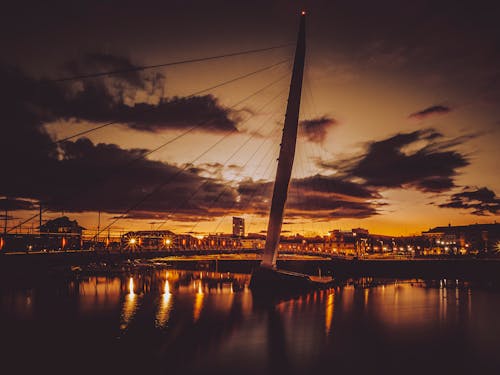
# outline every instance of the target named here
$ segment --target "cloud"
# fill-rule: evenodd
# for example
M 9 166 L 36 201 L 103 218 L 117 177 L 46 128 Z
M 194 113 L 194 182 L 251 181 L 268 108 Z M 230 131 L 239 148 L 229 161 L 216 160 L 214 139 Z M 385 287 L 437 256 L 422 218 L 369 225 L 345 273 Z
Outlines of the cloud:
M 380 214 L 379 209 L 386 204 L 380 202 L 381 197 L 375 190 L 358 183 L 347 181 L 341 178 L 333 176 L 328 176 L 316 175 L 314 176 L 293 180 L 290 187 L 289 199 L 287 202 L 287 209 L 286 213 L 288 217 L 307 217 L 316 219 L 327 218 L 355 218 L 360 219 L 374 216 Z
M 485 187 L 472 189 L 469 187 L 465 187 L 462 192 L 456 193 L 451 196 L 448 202 L 438 205 L 439 207 L 446 208 L 450 208 L 472 210 L 472 214 L 480 216 L 491 214 L 496 215 L 500 213 L 500 199 L 496 196 L 495 192 Z
M 51 209 L 78 212 L 99 210 L 118 214 L 133 206 L 128 218 L 164 218 L 176 213 L 176 220 L 198 220 L 230 214 L 251 213 L 258 215 L 268 215 L 273 182 L 246 180 L 229 184 L 223 179 L 225 170 L 238 170 L 239 166 L 235 165 L 225 167 L 217 163 L 186 166 L 180 166 L 144 158 L 147 149 L 124 149 L 112 144 L 95 144 L 86 138 L 55 144 L 44 127 L 45 122 L 68 118 L 99 122 L 118 119 L 131 127 L 150 132 L 178 126 L 192 126 L 198 120 L 207 120 L 206 129 L 217 131 L 236 129 L 236 123 L 231 119 L 232 113 L 221 107 L 213 97 L 163 99 L 154 104 L 138 101 L 138 94 L 145 91 L 153 98 L 164 84 L 162 76 L 149 77 L 135 72 L 130 76 L 87 80 L 68 85 L 37 81 L 16 69 L 6 68 L 0 71 L 10 95 L 5 99 L 4 125 L 8 135 L 0 140 L 0 159 L 9 161 L 3 169 L 6 176 L 16 176 L 2 181 L 0 195 L 25 200 L 40 200 Z M 377 215 L 384 205 L 377 190 L 381 187 L 414 187 L 423 191 L 445 191 L 453 187 L 457 169 L 468 164 L 466 157 L 452 148 L 465 142 L 466 138 L 444 140 L 442 134 L 429 129 L 408 133 L 401 133 L 385 140 L 368 143 L 365 155 L 356 156 L 337 165 L 329 164 L 342 172 L 333 176 L 315 176 L 292 180 L 286 214 L 290 217 L 325 218 L 363 218 Z M 324 117 L 305 121 L 301 125 L 310 141 L 323 142 L 328 128 L 336 124 L 334 119 Z M 88 58 L 98 66 L 127 66 L 127 60 L 114 60 L 112 56 L 99 55 Z M 150 118 L 137 109 L 163 108 Z M 424 146 L 410 152 L 406 149 L 424 142 Z M 72 70 L 76 73 L 83 71 L 74 63 Z
M 124 149 L 112 144 L 95 144 L 86 138 L 55 144 L 43 124 L 53 119 L 81 113 L 80 118 L 109 111 L 98 98 L 107 98 L 109 106 L 117 97 L 107 89 L 103 80 L 92 86 L 95 96 L 87 86 L 76 87 L 78 93 L 68 92 L 57 85 L 32 79 L 18 69 L 2 67 L 0 73 L 5 90 L 10 93 L 4 99 L 2 123 L 4 134 L 0 139 L 0 159 L 5 161 L 2 168 L 2 182 L 0 186 L 0 196 L 9 197 L 9 210 L 37 208 L 30 202 L 41 200 L 44 206 L 52 210 L 64 210 L 68 212 L 100 211 L 120 214 L 150 195 L 151 197 L 135 207 L 131 215 L 155 216 L 175 212 L 181 217 L 197 218 L 223 215 L 235 204 L 237 192 L 208 171 L 203 176 L 197 172 L 196 167 L 180 166 L 144 159 L 147 149 Z M 205 98 L 199 102 L 203 105 L 212 101 Z M 185 121 L 195 121 L 193 116 Z M 123 105 L 123 100 L 119 98 L 118 103 Z M 128 81 L 126 85 L 137 85 Z
M 149 132 L 157 132 L 167 129 L 183 129 L 197 125 L 201 131 L 219 132 L 223 131 L 236 130 L 236 124 L 239 118 L 231 110 L 221 106 L 216 98 L 211 95 L 164 98 L 163 93 L 166 78 L 161 74 L 143 73 L 132 72 L 132 79 L 128 73 L 122 76 L 105 77 L 83 80 L 70 83 L 60 84 L 44 102 L 40 103 L 41 107 L 47 111 L 47 120 L 52 121 L 73 119 L 94 122 L 116 122 L 137 130 Z
M 200 215 L 218 211 L 231 205 L 236 200 L 236 193 L 231 189 L 227 189 L 225 184 L 217 179 L 201 176 L 183 167 L 157 161 L 139 158 L 147 150 L 124 150 L 115 145 L 103 144 L 94 145 L 89 140 L 81 139 L 75 142 L 68 142 L 63 145 L 64 157 L 60 162 L 61 173 L 78 186 L 92 186 L 93 182 L 86 182 L 89 176 L 103 177 L 104 182 L 91 194 L 78 200 L 78 203 L 73 200 L 61 201 L 68 209 L 79 210 L 94 210 L 99 209 L 111 212 L 121 212 L 144 199 L 141 204 L 134 207 L 134 211 L 142 211 L 156 213 L 173 212 Z M 105 176 L 121 165 L 127 165 L 120 171 L 109 178 Z M 217 198 L 217 202 L 212 208 L 208 205 Z M 147 195 L 149 199 L 144 200 Z
M 449 190 L 455 186 L 454 179 L 460 168 L 470 165 L 467 157 L 453 148 L 464 143 L 476 135 L 469 135 L 449 140 L 443 140 L 443 135 L 431 129 L 425 129 L 407 133 L 399 133 L 384 140 L 368 142 L 364 153 L 338 162 L 328 163 L 322 162 L 321 167 L 329 167 L 341 172 L 349 180 L 360 178 L 364 181 L 364 185 L 379 188 L 413 188 L 426 192 L 440 192 Z
M 0 76 L 5 91 L 9 93 L 9 100 L 14 105 L 7 113 L 7 120 L 17 116 L 31 117 L 30 122 L 35 122 L 39 125 L 58 121 L 84 121 L 96 123 L 115 122 L 136 130 L 147 132 L 157 132 L 170 129 L 183 129 L 195 127 L 200 131 L 217 132 L 236 131 L 240 118 L 238 112 L 223 107 L 213 95 L 201 95 L 189 97 L 164 97 L 165 77 L 162 73 L 138 72 L 64 82 L 56 82 L 31 78 L 18 69 L 2 66 L 0 70 Z M 110 55 L 93 54 L 85 56 L 82 61 L 65 63 L 65 68 L 73 74 L 78 75 L 90 70 L 95 71 L 114 69 L 126 69 L 134 66 L 128 59 Z
M 32 201 L 23 199 L 21 199 L 1 198 L 3 199 L 0 199 L 0 210 L 5 211 L 29 210 L 36 209 L 37 205 Z
M 204 185 L 198 195 L 209 200 L 218 195 L 223 187 L 212 175 L 199 176 L 193 171 L 180 171 L 181 167 L 142 159 L 147 150 L 139 149 L 126 150 L 111 144 L 94 144 L 84 137 L 74 142 L 55 143 L 44 126 L 47 122 L 68 118 L 93 121 L 119 120 L 142 130 L 155 131 L 162 127 L 190 127 L 202 121 L 207 122 L 200 128 L 211 131 L 234 130 L 235 123 L 224 115 L 227 111 L 218 105 L 216 99 L 210 96 L 164 99 L 156 104 L 138 103 L 131 105 L 125 103 L 144 89 L 152 93 L 160 89 L 162 77 L 143 75 L 137 72 L 121 77 L 105 77 L 70 84 L 50 82 L 31 78 L 15 67 L 0 66 L 0 79 L 7 94 L 3 99 L 2 126 L 4 133 L 0 140 L 0 159 L 5 161 L 2 167 L 2 182 L 0 186 L 0 195 L 15 198 L 40 200 L 54 209 L 64 208 L 68 211 L 82 211 L 99 209 L 111 212 L 120 212 L 170 175 L 180 174 L 179 180 L 184 179 L 185 185 L 170 184 L 179 190 L 165 189 L 173 198 L 182 199 L 200 185 Z M 125 172 L 114 180 L 124 184 L 123 189 L 117 184 L 106 183 L 100 190 L 109 189 L 94 199 L 72 196 L 86 189 L 94 194 L 97 189 L 96 182 L 105 181 L 105 176 L 133 162 L 127 177 Z M 100 55 L 89 58 L 85 65 L 94 60 L 95 64 L 104 68 L 127 66 L 129 60 Z M 176 201 L 167 199 L 147 208 L 154 212 L 172 208 L 167 203 Z M 156 115 L 138 116 L 143 109 L 155 109 Z M 203 212 L 203 207 L 194 205 L 191 209 L 196 212 Z M 73 62 L 73 73 L 81 72 L 77 64 Z M 222 194 L 221 199 L 227 196 Z
M 307 140 L 311 142 L 318 143 L 323 143 L 327 135 L 328 130 L 339 123 L 334 119 L 329 117 L 323 116 L 323 117 L 301 121 L 300 123 L 301 129 Z
M 124 149 L 112 144 L 95 144 L 84 137 L 75 141 L 66 141 L 60 145 L 60 152 L 56 158 L 45 158 L 50 162 L 44 168 L 41 179 L 34 184 L 29 177 L 21 179 L 13 178 L 5 181 L 0 188 L 0 194 L 20 190 L 22 199 L 8 201 L 17 203 L 17 209 L 37 209 L 32 200 L 41 200 L 43 206 L 55 211 L 77 212 L 98 211 L 119 214 L 126 212 L 125 219 L 139 219 L 172 220 L 190 222 L 210 220 L 216 217 L 246 213 L 266 216 L 269 211 L 273 181 L 254 181 L 249 179 L 230 185 L 216 173 L 214 178 L 207 173 L 207 166 L 219 169 L 220 165 L 203 164 L 203 168 L 188 165 L 180 166 L 141 158 L 148 151 L 144 149 Z M 347 182 L 332 176 L 315 176 L 292 180 L 285 215 L 290 218 L 304 217 L 313 219 L 332 218 L 362 218 L 377 215 L 382 204 L 377 202 L 381 197 L 374 190 L 352 182 Z M 26 170 L 26 176 L 34 176 L 35 170 Z
M 162 100 L 156 105 L 138 104 L 128 110 L 122 107 L 123 113 L 122 121 L 129 125 L 128 126 L 134 129 L 143 131 L 156 132 L 167 129 L 182 129 L 200 125 L 198 130 L 214 132 L 219 132 L 238 131 L 236 126 L 238 119 L 232 111 L 221 106 L 216 98 L 211 95 L 206 95 L 187 98 L 181 98 L 177 97 L 167 100 Z M 117 112 L 116 118 L 120 117 Z M 155 110 L 151 111 L 154 106 Z
M 27 177 L 6 179 L 0 187 L 0 194 L 16 192 L 18 197 L 41 200 L 45 207 L 55 210 L 62 210 L 71 212 L 95 211 L 99 210 L 112 213 L 121 213 L 130 208 L 135 212 L 149 212 L 152 217 L 162 214 L 175 212 L 179 214 L 194 215 L 218 216 L 234 204 L 237 195 L 235 191 L 220 180 L 208 177 L 203 177 L 180 166 L 142 158 L 147 149 L 124 149 L 112 144 L 93 144 L 90 140 L 83 138 L 74 142 L 68 141 L 60 145 L 61 152 L 57 159 L 53 159 L 43 170 L 43 179 L 29 181 L 35 173 L 31 168 L 25 171 Z M 28 202 L 17 200 L 17 203 Z
M 93 52 L 84 54 L 80 60 L 71 60 L 64 63 L 62 67 L 64 71 L 68 72 L 70 76 L 84 76 L 88 74 L 92 74 L 97 72 L 118 71 L 122 71 L 125 73 L 118 73 L 114 76 L 126 81 L 135 86 L 145 87 L 143 85 L 144 81 L 140 71 L 134 71 L 137 67 L 129 58 L 121 56 L 112 55 L 108 53 Z
M 441 115 L 449 113 L 452 109 L 449 107 L 441 105 L 433 105 L 435 106 L 428 107 L 422 110 L 413 113 L 408 116 L 408 118 L 414 118 L 420 120 L 422 120 L 431 116 L 437 115 Z
M 316 175 L 304 178 L 292 180 L 289 190 L 288 199 L 286 204 L 285 215 L 288 219 L 297 218 L 323 219 L 328 217 L 333 218 L 364 218 L 379 215 L 379 209 L 385 204 L 378 202 L 382 198 L 376 191 L 353 182 L 346 181 L 334 176 Z M 238 191 L 241 197 L 241 202 L 248 203 L 247 211 L 262 215 L 268 215 L 273 186 L 273 182 L 245 180 L 239 184 Z

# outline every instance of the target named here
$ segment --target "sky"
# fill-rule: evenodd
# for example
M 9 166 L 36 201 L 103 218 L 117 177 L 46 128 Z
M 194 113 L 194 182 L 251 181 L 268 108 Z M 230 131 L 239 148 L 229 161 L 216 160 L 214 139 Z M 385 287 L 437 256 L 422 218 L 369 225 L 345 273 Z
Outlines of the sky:
M 244 216 L 248 233 L 266 230 L 300 11 L 307 9 L 307 50 L 296 156 L 283 227 L 283 233 L 324 234 L 333 229 L 367 228 L 373 233 L 399 235 L 416 234 L 438 225 L 458 225 L 497 222 L 500 210 L 498 163 L 500 156 L 500 41 L 499 6 L 493 1 L 456 2 L 452 1 L 180 1 L 152 1 L 18 2 L 6 6 L 0 17 L 2 111 L 0 207 L 7 212 L 9 229 L 36 214 L 41 201 L 45 220 L 66 214 L 91 231 L 96 229 L 100 210 L 100 229 L 109 227 L 113 234 L 130 229 L 169 229 L 177 232 L 208 233 L 231 231 L 231 216 Z M 56 81 L 63 78 L 266 48 L 279 47 L 264 51 L 205 61 L 98 77 Z M 68 139 L 64 138 L 110 123 L 102 128 Z M 25 229 L 38 226 L 38 218 L 23 225 Z

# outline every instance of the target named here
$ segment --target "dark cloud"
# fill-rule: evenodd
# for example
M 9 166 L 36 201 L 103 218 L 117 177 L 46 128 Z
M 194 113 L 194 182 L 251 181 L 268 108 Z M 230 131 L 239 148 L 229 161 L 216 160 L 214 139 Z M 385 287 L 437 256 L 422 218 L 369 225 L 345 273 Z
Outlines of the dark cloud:
M 68 77 L 83 76 L 102 72 L 115 71 L 123 71 L 123 73 L 117 73 L 115 76 L 130 83 L 133 86 L 145 88 L 144 82 L 147 77 L 141 76 L 141 71 L 134 71 L 137 67 L 128 57 L 118 56 L 105 53 L 93 52 L 95 53 L 86 53 L 78 60 L 71 60 L 64 63 L 62 69 L 68 73 Z M 159 78 L 164 78 L 162 74 Z
M 443 136 L 431 129 L 426 129 L 408 133 L 401 133 L 381 141 L 373 141 L 367 145 L 365 153 L 339 162 L 331 163 L 322 163 L 322 167 L 329 167 L 341 171 L 348 180 L 361 178 L 366 186 L 389 188 L 411 187 L 426 192 L 439 192 L 446 191 L 455 186 L 454 179 L 459 169 L 469 164 L 467 157 L 452 147 L 462 144 L 476 135 L 470 135 L 449 140 L 441 140 Z M 418 145 L 423 141 L 423 146 Z
M 237 193 L 208 172 L 202 177 L 194 166 L 178 166 L 146 159 L 144 154 L 149 150 L 141 149 L 126 150 L 112 144 L 93 144 L 90 140 L 83 138 L 73 141 L 67 141 L 56 145 L 44 127 L 45 122 L 71 113 L 71 107 L 77 113 L 76 107 L 88 118 L 90 113 L 102 113 L 106 110 L 96 98 L 108 98 L 110 104 L 114 97 L 104 86 L 104 82 L 91 86 L 103 95 L 90 95 L 90 90 L 83 91 L 89 100 L 82 100 L 78 103 L 87 102 L 89 110 L 84 114 L 85 105 L 75 105 L 79 101 L 55 85 L 40 82 L 26 76 L 17 69 L 7 68 L 0 71 L 4 88 L 10 93 L 4 100 L 2 124 L 4 136 L 0 137 L 0 158 L 5 161 L 2 170 L 2 182 L 0 186 L 0 194 L 9 198 L 9 209 L 34 209 L 31 200 L 42 201 L 45 208 L 70 212 L 94 211 L 99 210 L 112 213 L 120 213 L 136 205 L 130 214 L 155 217 L 160 214 L 176 212 L 178 216 L 191 219 L 225 214 L 235 203 Z M 136 204 L 150 195 L 142 204 Z
M 129 220 L 156 220 L 156 228 L 160 229 L 164 229 L 168 228 L 169 223 L 173 221 L 177 223 L 184 223 L 180 225 L 189 228 L 199 222 L 210 221 L 214 219 L 214 217 L 209 215 L 205 212 L 204 214 L 198 214 L 190 212 L 176 212 L 172 214 L 168 212 L 159 213 L 161 212 L 143 211 L 134 211 L 124 215 L 117 215 L 112 217 L 112 219 Z M 191 234 L 196 232 L 187 232 Z
M 384 204 L 376 201 L 382 197 L 375 190 L 357 183 L 348 181 L 338 177 L 330 176 L 315 175 L 301 179 L 296 179 L 292 181 L 290 188 L 289 198 L 286 212 L 288 217 L 332 218 L 366 218 L 379 214 L 379 210 Z
M 83 82 L 57 84 L 32 78 L 15 68 L 0 66 L 0 81 L 8 94 L 3 99 L 1 126 L 4 134 L 0 138 L 0 158 L 3 162 L 0 195 L 8 197 L 40 200 L 54 209 L 81 211 L 100 209 L 111 212 L 120 212 L 170 175 L 181 175 L 164 192 L 174 198 L 182 200 L 198 186 L 204 184 L 198 195 L 209 201 L 220 194 L 223 185 L 210 175 L 202 177 L 193 170 L 180 171 L 180 167 L 147 160 L 143 158 L 147 150 L 125 150 L 115 145 L 103 144 L 95 145 L 86 139 L 56 145 L 44 126 L 47 122 L 65 118 L 93 121 L 119 120 L 144 130 L 153 131 L 163 127 L 190 127 L 206 119 L 203 129 L 234 129 L 234 122 L 225 117 L 226 110 L 218 106 L 215 98 L 208 96 L 203 97 L 163 99 L 157 105 L 140 103 L 129 106 L 126 102 L 140 90 L 148 88 L 152 94 L 160 86 L 156 77 L 144 77 L 136 72 L 123 78 L 119 77 L 94 79 Z M 128 67 L 127 60 L 103 55 L 88 57 L 85 63 L 95 62 L 92 68 Z M 146 208 L 155 211 L 171 209 L 175 199 L 165 199 Z M 103 183 L 111 173 L 117 170 L 128 170 L 115 177 L 115 184 Z M 159 110 L 155 115 L 143 115 L 139 122 L 139 112 L 150 109 Z M 79 73 L 81 68 L 77 63 L 70 63 L 74 73 Z M 190 209 L 202 211 L 201 206 L 195 203 Z M 88 191 L 89 197 L 79 197 L 81 191 Z M 29 204 L 18 208 L 30 209 Z M 98 196 L 90 199 L 90 192 Z M 102 193 L 97 193 L 97 185 Z M 222 193 L 221 198 L 228 198 Z
M 37 208 L 33 201 L 22 199 L 18 199 L 2 198 L 4 199 L 0 199 L 0 210 L 3 211 L 7 210 L 8 211 L 27 210 L 31 210 Z
M 149 131 L 153 132 L 175 128 L 179 129 L 191 127 L 194 125 L 200 125 L 198 129 L 204 131 L 218 132 L 235 131 L 237 130 L 236 124 L 238 120 L 230 110 L 221 106 L 216 98 L 211 95 L 209 95 L 186 98 L 175 97 L 169 100 L 161 100 L 159 104 L 155 105 L 141 104 L 136 105 L 128 111 L 130 117 L 126 118 L 128 114 L 126 110 L 122 112 L 125 118 L 122 121 L 126 123 L 132 128 L 143 131 Z M 154 106 L 155 110 L 151 110 Z
M 0 189 L 0 194 L 9 197 L 32 197 L 29 193 L 33 186 L 45 180 L 49 176 L 44 172 L 52 168 L 58 157 L 58 149 L 46 131 L 40 119 L 41 115 L 33 106 L 33 100 L 37 95 L 37 82 L 27 77 L 17 69 L 0 67 L 0 81 L 8 94 L 3 96 L 1 125 L 2 131 L 2 136 L 0 136 L 0 158 L 3 162 Z
M 56 85 L 35 80 L 25 75 L 17 69 L 2 68 L 0 74 L 4 89 L 9 93 L 4 99 L 2 122 L 3 135 L 0 139 L 0 159 L 4 161 L 2 168 L 2 181 L 0 185 L 0 195 L 14 199 L 17 204 L 10 209 L 32 209 L 30 200 L 41 200 L 45 208 L 75 212 L 101 210 L 107 212 L 122 212 L 153 192 L 157 187 L 166 184 L 136 209 L 155 213 L 175 210 L 183 201 L 190 201 L 179 210 L 200 214 L 208 212 L 205 202 L 210 202 L 220 195 L 222 201 L 214 210 L 234 201 L 236 193 L 230 191 L 223 193 L 226 186 L 210 176 L 202 177 L 186 168 L 145 159 L 146 149 L 126 150 L 111 144 L 94 144 L 86 138 L 55 144 L 44 126 L 44 122 L 60 117 L 63 112 L 69 116 L 70 108 L 84 110 L 85 105 L 75 105 L 78 100 L 71 99 L 71 94 Z M 101 102 L 94 100 L 100 95 L 96 95 L 91 99 L 90 90 L 84 90 L 88 98 L 88 113 L 105 109 Z M 110 101 L 113 97 L 102 82 L 93 88 L 102 87 L 101 93 L 107 94 Z M 195 199 L 189 199 L 195 193 Z
M 436 105 L 429 107 L 419 111 L 413 113 L 408 116 L 409 118 L 413 118 L 421 120 L 429 117 L 435 115 L 442 115 L 451 112 L 451 108 L 441 105 Z
M 189 97 L 179 97 L 165 98 L 163 94 L 165 86 L 165 77 L 162 73 L 142 72 L 136 71 L 104 77 L 80 80 L 70 83 L 58 84 L 59 91 L 42 104 L 50 111 L 50 120 L 67 119 L 84 120 L 94 122 L 117 122 L 141 131 L 156 132 L 167 129 L 181 129 L 195 125 L 200 125 L 198 130 L 219 131 L 236 130 L 237 116 L 228 109 L 221 106 L 213 96 L 209 95 Z M 104 71 L 112 69 L 125 70 L 136 67 L 131 61 L 123 57 L 104 54 L 88 54 L 80 61 L 75 61 L 65 64 L 73 75 L 83 75 L 87 72 Z
M 310 177 L 291 180 L 285 214 L 287 218 L 307 217 L 313 219 L 319 219 L 327 217 L 334 218 L 365 218 L 379 214 L 379 208 L 384 205 L 376 201 L 382 197 L 374 190 L 355 183 L 346 181 L 333 176 L 314 175 Z M 273 182 L 247 180 L 240 183 L 238 190 L 242 202 L 248 202 L 247 211 L 263 215 L 268 214 L 273 185 Z
M 15 192 L 21 197 L 39 200 L 50 209 L 76 212 L 101 210 L 105 212 L 120 213 L 133 207 L 135 212 L 149 212 L 151 217 L 168 212 L 185 213 L 191 215 L 208 215 L 219 212 L 224 212 L 236 201 L 236 192 L 221 181 L 211 178 L 203 177 L 182 167 L 141 158 L 147 150 L 139 149 L 126 150 L 111 144 L 93 144 L 90 140 L 83 138 L 73 142 L 64 142 L 61 146 L 61 152 L 58 158 L 53 160 L 43 170 L 43 178 L 37 181 L 30 181 L 30 177 L 35 173 L 31 170 L 26 170 L 26 177 L 21 179 L 13 178 L 4 181 L 0 187 L 0 194 Z M 210 206 L 217 198 L 217 204 Z
M 451 196 L 448 202 L 438 205 L 439 207 L 446 208 L 451 208 L 471 210 L 474 215 L 482 216 L 490 214 L 496 215 L 500 213 L 500 199 L 496 196 L 495 192 L 485 187 L 473 189 L 465 187 L 462 192 L 456 193 Z
M 211 95 L 164 98 L 165 77 L 161 73 L 143 72 L 133 72 L 112 76 L 58 83 L 51 81 L 35 79 L 27 76 L 20 70 L 3 66 L 0 70 L 0 80 L 5 91 L 9 93 L 9 101 L 12 105 L 5 114 L 4 121 L 12 123 L 24 123 L 17 125 L 7 125 L 9 129 L 15 126 L 39 126 L 43 124 L 62 120 L 85 121 L 97 123 L 115 122 L 140 131 L 156 132 L 168 129 L 183 129 L 195 126 L 199 131 L 220 132 L 237 130 L 236 125 L 239 120 L 238 114 L 220 105 L 217 99 Z M 110 55 L 94 54 L 88 55 L 81 61 L 67 63 L 66 67 L 74 74 L 83 73 L 82 66 L 89 66 L 93 69 L 127 68 L 134 65 L 127 59 Z
M 142 158 L 147 149 L 124 149 L 112 144 L 93 144 L 90 140 L 83 138 L 76 141 L 68 141 L 60 144 L 60 152 L 44 169 L 43 178 L 36 183 L 28 183 L 34 171 L 26 170 L 27 178 L 6 180 L 0 188 L 0 194 L 18 190 L 25 199 L 9 200 L 16 203 L 18 209 L 37 209 L 31 200 L 41 200 L 47 209 L 70 212 L 99 211 L 120 214 L 134 208 L 123 217 L 130 219 L 147 219 L 197 222 L 220 216 L 247 213 L 267 215 L 269 211 L 273 182 L 244 180 L 237 186 L 228 185 L 223 179 L 210 177 L 206 174 L 207 169 L 190 166 L 178 166 Z M 304 217 L 318 219 L 327 217 L 336 218 L 362 218 L 376 215 L 381 204 L 374 202 L 381 197 L 374 191 L 366 187 L 330 176 L 317 175 L 292 181 L 286 213 L 289 218 Z M 222 168 L 217 164 L 209 165 L 216 169 Z
M 380 198 L 379 194 L 374 191 L 374 190 L 360 184 L 352 182 L 333 176 L 324 176 L 320 174 L 300 179 L 293 179 L 290 190 L 291 189 L 297 190 L 300 194 L 307 194 L 308 192 L 312 192 L 316 194 L 334 194 L 340 197 L 350 197 L 362 199 L 376 199 Z
M 334 119 L 329 117 L 323 116 L 323 117 L 301 121 L 300 123 L 301 129 L 307 140 L 311 142 L 318 143 L 323 143 L 327 135 L 328 130 L 335 125 L 339 123 Z
M 143 211 L 156 213 L 169 212 L 196 214 L 209 214 L 212 208 L 208 205 L 218 198 L 217 204 L 213 207 L 214 211 L 230 206 L 235 200 L 236 194 L 219 180 L 207 177 L 203 177 L 184 168 L 166 163 L 139 158 L 147 150 L 125 150 L 113 145 L 103 144 L 93 145 L 90 141 L 82 139 L 75 142 L 69 142 L 64 145 L 64 157 L 60 162 L 60 166 L 64 175 L 79 186 L 85 186 L 86 176 L 105 176 L 116 169 L 117 165 L 127 165 L 120 172 L 113 175 L 111 179 L 106 179 L 94 193 L 80 199 L 75 204 L 72 200 L 63 203 L 74 210 L 94 210 L 99 209 L 111 212 L 121 212 L 139 202 L 149 195 L 149 198 L 139 205 L 134 207 L 134 211 Z

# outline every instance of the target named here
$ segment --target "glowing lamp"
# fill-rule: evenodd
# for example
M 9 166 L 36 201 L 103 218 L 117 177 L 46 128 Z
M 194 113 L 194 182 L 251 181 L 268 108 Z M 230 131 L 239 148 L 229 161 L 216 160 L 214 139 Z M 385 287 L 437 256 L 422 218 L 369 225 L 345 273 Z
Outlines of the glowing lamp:
M 135 238 L 131 238 L 129 241 L 130 244 L 132 245 L 136 244 L 136 239 Z
M 306 15 L 306 11 L 304 10 L 302 10 L 301 13 L 302 16 L 305 16 Z

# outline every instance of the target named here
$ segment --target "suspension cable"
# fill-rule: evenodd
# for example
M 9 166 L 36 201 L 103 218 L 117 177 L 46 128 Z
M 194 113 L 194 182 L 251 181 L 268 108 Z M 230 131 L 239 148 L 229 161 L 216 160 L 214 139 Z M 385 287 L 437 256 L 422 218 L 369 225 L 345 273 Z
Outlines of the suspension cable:
M 276 145 L 272 144 L 270 146 L 264 154 L 263 159 L 262 157 L 259 163 L 258 163 L 256 167 L 251 174 L 251 175 L 255 175 L 257 171 L 261 166 L 262 162 L 266 159 L 269 153 L 274 149 Z M 230 215 L 227 214 L 223 216 L 222 216 L 214 230 L 214 233 L 217 233 L 217 231 L 221 225 L 224 219 Z M 273 140 L 276 134 L 277 135 L 278 135 L 280 130 L 282 130 L 282 127 L 278 127 L 272 131 L 269 135 Z M 236 205 L 236 200 L 232 205 L 230 210 L 232 211 Z M 252 159 L 253 158 L 258 150 L 252 155 Z M 271 165 L 273 161 L 271 158 L 269 166 L 270 165 Z M 251 194 L 255 195 L 255 192 L 257 189 Z M 267 166 L 264 173 L 267 172 Z
M 267 121 L 262 121 L 261 125 L 256 132 L 252 133 L 250 137 L 249 137 L 228 157 L 223 164 L 223 166 L 227 165 L 232 158 L 251 140 L 255 137 L 257 133 L 261 130 L 267 125 Z M 266 138 L 259 146 L 245 163 L 243 166 L 243 169 L 250 162 L 265 142 L 267 142 Z M 181 206 L 180 204 L 177 209 L 172 213 L 163 221 L 160 224 L 157 229 L 158 231 L 169 219 L 169 218 L 176 214 Z M 204 186 L 209 182 L 207 181 L 201 185 L 182 205 L 189 202 L 201 189 Z M 227 185 L 222 191 L 210 204 L 213 204 L 218 201 L 223 194 L 227 191 L 228 187 Z M 282 95 L 285 91 L 282 91 L 267 104 L 269 104 L 276 99 Z M 195 226 L 199 223 L 198 222 Z
M 189 129 L 182 134 L 171 139 L 159 146 L 154 149 L 147 152 L 132 160 L 124 165 L 120 166 L 121 169 L 128 167 L 137 161 L 141 160 L 171 143 L 179 139 L 190 132 L 196 127 L 203 125 L 207 121 L 203 121 Z M 287 73 L 279 78 L 247 96 L 231 106 L 230 108 L 234 109 L 239 105 L 262 92 L 285 78 L 289 74 Z M 8 233 L 18 228 L 34 219 L 39 216 L 39 212 L 14 226 L 7 230 L 7 234 Z M 41 211 L 44 213 L 51 209 L 48 207 Z M 118 172 L 116 171 L 110 175 L 113 176 Z M 105 228 L 99 232 L 101 232 L 108 228 Z M 62 142 L 63 140 L 57 141 Z M 249 120 L 247 119 L 245 122 Z
M 259 69 L 249 73 L 244 74 L 228 80 L 222 82 L 215 85 L 196 92 L 189 95 L 184 98 L 190 98 L 212 90 L 249 77 L 271 69 L 277 66 L 286 63 L 292 59 L 286 59 Z M 58 144 L 82 135 L 84 135 L 109 126 L 120 123 L 120 120 L 115 120 L 97 126 L 93 128 L 73 134 L 62 139 L 54 141 Z M 149 112 L 154 111 L 160 107 L 153 106 L 137 114 L 145 114 Z
M 47 80 L 46 82 L 64 82 L 98 77 L 122 74 L 151 69 L 199 62 L 219 59 L 229 57 L 233 57 L 278 49 L 286 48 L 294 44 L 292 43 L 257 49 L 248 50 L 224 54 L 205 57 L 191 59 L 181 60 L 159 64 L 140 66 L 116 70 L 93 73 Z
M 172 181 L 181 174 L 191 165 L 207 154 L 223 141 L 229 136 L 234 133 L 235 129 L 231 129 L 230 131 L 223 136 L 216 142 L 204 151 L 190 162 L 167 178 L 154 189 L 133 205 L 127 209 L 124 213 L 117 217 L 109 224 L 98 232 L 94 238 L 98 237 L 100 233 L 108 229 L 118 221 L 126 217 L 130 212 L 134 210 L 151 197 L 160 191 L 165 186 Z M 275 99 L 274 97 L 273 99 L 264 105 L 264 107 Z

